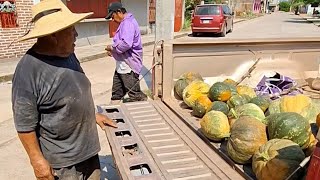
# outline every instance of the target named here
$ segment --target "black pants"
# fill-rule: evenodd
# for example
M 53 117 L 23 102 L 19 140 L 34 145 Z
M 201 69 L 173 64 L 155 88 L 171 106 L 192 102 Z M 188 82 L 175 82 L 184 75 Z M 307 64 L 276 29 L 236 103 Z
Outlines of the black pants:
M 55 176 L 55 180 L 100 180 L 100 173 L 101 175 L 100 168 L 100 164 L 98 155 L 96 155 L 84 161 L 75 165 L 63 168 L 54 169 L 55 172 L 57 176 Z
M 111 100 L 120 100 L 128 93 L 130 99 L 128 101 L 132 102 L 137 101 L 143 101 L 147 100 L 147 96 L 141 91 L 140 86 L 139 78 L 139 74 L 135 73 L 132 70 L 130 73 L 124 74 L 119 74 L 119 73 L 115 71 L 113 78 L 112 95 Z

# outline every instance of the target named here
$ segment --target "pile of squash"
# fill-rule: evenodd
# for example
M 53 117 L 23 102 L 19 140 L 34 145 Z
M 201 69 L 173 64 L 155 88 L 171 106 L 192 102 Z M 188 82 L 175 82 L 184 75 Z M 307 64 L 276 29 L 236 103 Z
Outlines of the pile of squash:
M 257 96 L 253 88 L 243 85 L 239 85 L 233 80 L 227 79 L 222 82 L 217 82 L 212 85 L 206 84 L 200 74 L 190 72 L 182 75 L 175 85 L 175 92 L 192 111 L 193 116 L 200 118 L 201 132 L 209 139 L 216 142 L 227 141 L 227 152 L 230 158 L 235 162 L 239 164 L 252 164 L 252 169 L 258 180 L 268 180 L 266 179 L 279 180 L 286 179 L 313 150 L 317 142 L 311 131 L 310 123 L 320 122 L 320 115 L 316 118 L 320 111 L 320 107 L 308 97 L 304 95 L 284 96 L 272 102 L 268 97 Z M 290 179 L 300 179 L 303 174 L 298 172 Z

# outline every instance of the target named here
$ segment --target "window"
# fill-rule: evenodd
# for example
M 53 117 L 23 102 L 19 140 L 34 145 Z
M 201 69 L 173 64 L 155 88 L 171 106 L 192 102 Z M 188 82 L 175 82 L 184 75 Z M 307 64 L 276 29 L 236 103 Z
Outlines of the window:
M 201 6 L 197 7 L 197 8 L 195 12 L 195 15 L 218 15 L 220 14 L 220 10 L 219 6 Z
M 4 28 L 14 28 L 18 26 L 17 24 L 16 15 L 16 7 L 15 0 L 0 0 L 0 17 L 1 27 Z

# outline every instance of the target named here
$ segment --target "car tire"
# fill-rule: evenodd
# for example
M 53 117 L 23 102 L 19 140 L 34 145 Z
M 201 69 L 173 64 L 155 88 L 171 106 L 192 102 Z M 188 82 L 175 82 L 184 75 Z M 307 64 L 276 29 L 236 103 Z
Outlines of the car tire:
M 227 33 L 227 28 L 225 23 L 222 29 L 222 32 L 220 33 L 220 37 L 225 37 Z
M 197 33 L 193 32 L 192 31 L 192 36 L 195 37 L 199 36 L 198 35 Z
M 232 21 L 231 27 L 229 31 L 229 33 L 233 32 L 233 23 Z

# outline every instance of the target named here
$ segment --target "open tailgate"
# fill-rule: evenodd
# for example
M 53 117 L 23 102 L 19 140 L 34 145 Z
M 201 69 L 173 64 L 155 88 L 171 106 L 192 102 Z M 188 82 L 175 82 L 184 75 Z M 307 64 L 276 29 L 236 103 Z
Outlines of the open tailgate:
M 213 150 L 175 114 L 161 101 L 154 100 L 154 101 L 127 103 L 115 106 L 102 106 L 103 114 L 117 121 L 118 129 L 106 128 L 105 132 L 109 141 L 115 163 L 117 167 L 119 174 L 122 179 L 173 179 L 178 180 L 197 179 L 201 180 L 224 179 L 251 179 L 244 175 L 244 178 Z

